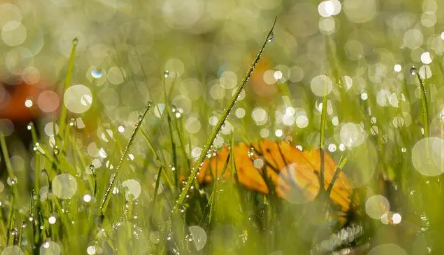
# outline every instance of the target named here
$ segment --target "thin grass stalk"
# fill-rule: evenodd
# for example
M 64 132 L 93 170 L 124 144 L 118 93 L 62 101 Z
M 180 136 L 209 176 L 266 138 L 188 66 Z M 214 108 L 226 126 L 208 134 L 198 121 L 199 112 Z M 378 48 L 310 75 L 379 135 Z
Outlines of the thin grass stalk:
M 102 217 L 103 217 L 105 213 L 111 197 L 110 197 L 112 189 L 115 187 L 117 180 L 121 173 L 121 167 L 122 165 L 125 161 L 127 157 L 132 144 L 148 111 L 151 107 L 151 102 L 149 102 L 144 111 L 142 115 L 140 116 L 135 128 L 129 140 L 121 157 L 114 173 L 112 174 L 109 185 L 105 191 L 104 197 L 101 203 L 100 208 L 100 212 Z
M 342 170 L 348 159 L 346 156 L 345 158 L 341 159 L 339 164 L 336 170 L 328 187 L 326 192 L 328 197 L 330 197 L 331 192 L 336 181 L 339 176 L 339 175 Z
M 11 235 L 14 223 L 14 216 L 15 218 L 14 212 L 15 200 L 15 196 L 13 195 L 12 194 L 11 198 L 9 206 L 10 206 L 8 214 L 7 225 L 8 225 L 7 234 L 7 243 L 6 241 L 7 246 L 12 245 L 11 240 Z
M 323 98 L 322 111 L 321 116 L 320 145 L 320 175 L 319 179 L 320 185 L 320 189 L 319 194 L 321 195 L 324 193 L 325 189 L 324 185 L 325 159 L 324 149 L 325 145 L 325 130 L 326 122 L 327 102 L 327 94 L 326 91 Z M 326 86 L 325 90 L 327 90 L 327 83 Z
M 419 82 L 421 99 L 422 111 L 423 122 L 424 128 L 424 135 L 425 137 L 429 137 L 429 129 L 428 110 L 427 99 L 425 86 L 424 83 L 424 82 L 420 76 L 418 70 L 417 71 L 416 67 L 412 67 L 411 72 L 411 73 L 415 75 Z
M 187 180 L 183 189 L 174 207 L 175 213 L 181 207 L 187 195 L 195 177 L 196 177 L 201 166 L 207 154 L 220 130 L 225 122 L 234 106 L 237 101 L 240 94 L 249 80 L 252 74 L 262 55 L 263 51 L 268 43 L 272 41 L 274 37 L 273 31 L 276 23 L 277 17 L 276 17 L 270 30 L 261 48 L 249 70 L 240 85 L 235 92 L 228 105 L 225 109 L 223 113 L 210 136 L 207 141 Z
M 160 185 L 160 181 L 163 167 L 162 164 L 159 168 L 156 181 L 155 183 L 155 187 L 153 197 L 153 204 L 151 212 L 152 211 L 155 207 L 157 201 L 158 191 Z
M 176 80 L 174 79 L 173 83 L 171 85 L 170 89 L 168 93 L 166 91 L 166 83 L 165 79 L 170 75 L 168 74 L 167 76 L 166 70 L 164 77 L 163 83 L 164 87 L 164 95 L 165 107 L 164 111 L 166 112 L 166 116 L 168 125 L 168 129 L 170 138 L 171 149 L 172 153 L 172 164 L 173 168 L 177 168 L 177 157 L 176 144 L 174 140 L 173 129 L 173 127 L 171 115 L 171 108 L 169 104 L 169 99 L 173 89 Z M 173 174 L 175 186 L 176 185 L 177 185 L 179 177 L 178 172 L 180 171 L 174 171 L 174 176 Z
M 17 191 L 16 178 L 14 174 L 12 166 L 9 155 L 8 149 L 6 144 L 5 137 L 2 135 L 0 135 L 0 140 L 1 148 L 5 162 L 6 167 L 13 191 L 13 196 L 17 195 Z
M 78 38 L 74 38 L 72 42 L 72 48 L 68 64 L 67 74 L 66 75 L 64 84 L 63 95 L 70 85 L 72 81 L 73 70 L 74 66 L 74 62 L 76 53 L 76 49 L 78 44 Z M 59 134 L 65 134 L 64 131 L 66 125 L 65 121 L 66 123 L 67 110 L 65 105 L 62 101 L 59 122 Z M 63 139 L 59 136 L 56 136 L 60 139 L 59 140 Z

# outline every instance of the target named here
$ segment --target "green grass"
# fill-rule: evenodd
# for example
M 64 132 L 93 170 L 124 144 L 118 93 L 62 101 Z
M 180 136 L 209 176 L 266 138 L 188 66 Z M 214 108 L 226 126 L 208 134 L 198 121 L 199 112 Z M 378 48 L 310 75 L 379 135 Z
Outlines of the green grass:
M 122 131 L 101 101 L 82 117 L 90 122 L 85 124 L 94 131 L 77 127 L 74 116 L 62 103 L 59 117 L 52 122 L 58 123 L 58 132 L 52 145 L 44 133 L 44 119 L 29 124 L 32 141 L 31 150 L 15 145 L 17 138 L 0 136 L 5 189 L 0 194 L 0 250 L 6 255 L 19 248 L 26 254 L 261 254 L 269 255 L 292 254 L 339 254 L 332 251 L 350 249 L 362 255 L 376 246 L 396 255 L 396 249 L 402 249 L 409 254 L 443 254 L 444 245 L 441 240 L 444 232 L 443 207 L 444 192 L 440 175 L 426 176 L 424 172 L 442 172 L 444 145 L 427 137 L 444 138 L 442 117 L 444 76 L 441 58 L 437 55 L 429 66 L 434 76 L 422 79 L 417 69 L 412 75 L 408 61 L 400 73 L 388 71 L 382 83 L 374 82 L 367 76 L 348 89 L 345 76 L 350 75 L 350 63 L 338 45 L 343 37 L 325 36 L 327 60 L 323 67 L 332 84 L 332 92 L 325 90 L 324 96 L 315 96 L 306 81 L 295 84 L 285 81 L 274 84 L 278 92 L 269 98 L 256 96 L 251 84 L 262 58 L 272 58 L 281 34 L 275 19 L 270 31 L 264 35 L 263 45 L 255 44 L 259 50 L 250 66 L 238 66 L 239 70 L 249 70 L 230 95 L 216 102 L 206 95 L 195 101 L 189 115 L 195 114 L 203 120 L 200 132 L 192 135 L 187 132 L 185 116 L 173 102 L 176 95 L 180 95 L 180 77 L 173 77 L 168 73 L 144 75 L 147 82 L 151 75 L 163 80 L 140 105 L 150 101 L 145 108 L 139 107 L 136 116 Z M 202 163 L 218 151 L 215 141 L 221 137 L 230 148 L 228 160 L 222 166 L 222 173 L 229 165 L 233 170 L 232 179 L 237 180 L 233 147 L 240 142 L 253 143 L 261 140 L 259 132 L 263 128 L 268 128 L 272 140 L 288 139 L 305 150 L 321 149 L 319 182 L 324 183 L 324 153 L 329 153 L 338 165 L 330 186 L 322 190 L 315 200 L 304 204 L 294 204 L 272 193 L 268 195 L 246 189 L 235 182 L 217 178 L 210 185 L 201 185 L 196 178 Z M 359 205 L 343 217 L 333 217 L 336 207 L 326 202 L 342 170 L 355 182 Z M 384 224 L 381 219 L 371 219 L 365 202 L 373 195 L 382 195 L 389 200 L 391 213 L 399 213 L 403 218 L 399 225 Z M 309 122 L 306 127 L 286 126 L 279 122 L 286 107 L 305 109 Z M 81 41 L 75 39 L 65 72 L 64 92 L 76 79 L 76 48 Z M 250 113 L 258 105 L 268 112 L 268 122 L 259 126 L 248 113 L 245 118 L 237 118 L 235 112 L 240 107 Z M 17 171 L 12 155 L 19 155 L 33 166 L 31 172 Z M 398 106 L 381 106 L 381 88 L 390 90 L 390 95 L 382 100 L 396 100 Z M 353 142 L 362 139 L 359 144 L 339 149 L 339 144 L 349 142 L 344 135 Z M 92 157 L 88 147 L 94 142 L 99 156 Z M 355 129 L 356 133 L 340 135 L 344 127 Z M 129 74 L 122 85 L 129 86 L 135 82 Z M 60 190 L 59 177 L 70 174 Z M 211 115 L 219 119 L 213 126 L 207 124 Z M 404 59 L 403 54 L 392 49 L 396 59 Z M 233 127 L 233 132 L 222 133 L 227 124 Z M 201 147 L 201 152 L 193 156 L 193 147 Z M 356 237 L 351 240 L 342 237 L 353 233 Z M 273 135 L 278 129 L 284 132 L 282 136 Z M 419 172 L 415 160 L 423 164 Z M 381 246 L 396 243 L 397 248 Z M 238 100 L 242 92 L 246 94 L 244 99 Z M 361 63 L 369 69 L 372 63 Z M 426 145 L 418 149 L 421 140 Z M 360 82 L 368 82 L 362 88 Z

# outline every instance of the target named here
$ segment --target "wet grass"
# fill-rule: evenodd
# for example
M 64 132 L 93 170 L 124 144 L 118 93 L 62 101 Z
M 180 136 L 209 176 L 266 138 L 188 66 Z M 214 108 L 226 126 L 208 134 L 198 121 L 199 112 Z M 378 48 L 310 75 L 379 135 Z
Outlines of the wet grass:
M 381 244 L 395 244 L 411 254 L 440 254 L 444 249 L 441 239 L 443 231 L 442 208 L 443 190 L 439 175 L 427 176 L 418 172 L 413 162 L 415 157 L 422 164 L 420 168 L 435 167 L 442 172 L 441 148 L 442 144 L 425 139 L 429 137 L 442 137 L 442 94 L 443 75 L 440 60 L 434 61 L 432 67 L 434 76 L 422 79 L 418 71 L 412 76 L 408 66 L 399 81 L 403 87 L 392 90 L 398 106 L 381 106 L 378 88 L 369 86 L 358 92 L 346 89 L 344 63 L 333 52 L 329 52 L 331 69 L 327 76 L 332 80 L 332 89 L 322 97 L 310 96 L 304 103 L 308 108 L 309 124 L 305 129 L 295 128 L 285 131 L 285 136 L 274 138 L 278 140 L 288 138 L 303 149 L 321 148 L 320 184 L 324 182 L 324 153 L 330 153 L 338 166 L 331 184 L 324 191 L 328 198 L 341 170 L 356 182 L 359 205 L 343 215 L 332 217 L 321 196 L 309 203 L 301 204 L 291 203 L 274 194 L 265 194 L 244 188 L 236 183 L 216 178 L 212 185 L 201 185 L 195 180 L 201 164 L 216 151 L 213 144 L 223 127 L 230 119 L 240 93 L 246 90 L 247 100 L 253 98 L 248 89 L 249 80 L 267 45 L 272 43 L 274 23 L 247 74 L 224 107 L 215 126 L 206 130 L 204 145 L 198 157 L 192 158 L 190 136 L 185 132 L 184 123 L 170 99 L 174 81 L 166 74 L 165 79 L 171 86 L 169 91 L 165 83 L 164 97 L 140 110 L 141 115 L 129 132 L 121 132 L 107 120 L 107 115 L 98 116 L 97 136 L 84 138 L 74 119 L 68 120 L 66 109 L 63 105 L 59 121 L 59 134 L 52 144 L 43 138 L 39 141 L 36 132 L 40 125 L 29 124 L 33 139 L 31 155 L 25 150 L 21 153 L 33 163 L 34 174 L 15 173 L 11 162 L 5 137 L 0 137 L 2 153 L 8 175 L 7 185 L 1 195 L 0 245 L 4 255 L 17 254 L 17 248 L 25 254 L 295 254 L 331 254 L 338 250 L 356 252 L 348 254 L 361 254 Z M 224 136 L 230 145 L 229 158 L 222 166 L 223 173 L 231 163 L 232 179 L 236 179 L 234 148 L 238 141 L 252 143 L 260 139 L 247 131 L 256 126 L 249 118 L 244 125 L 235 125 L 234 132 Z M 368 197 L 381 194 L 390 201 L 390 208 L 386 208 L 387 222 L 369 217 L 365 202 Z M 100 152 L 101 166 L 95 168 L 87 151 L 88 138 L 106 153 Z M 66 72 L 65 89 L 71 84 L 74 68 L 75 42 Z M 281 102 L 284 95 L 290 102 L 292 93 L 285 81 L 277 85 L 282 93 L 272 99 Z M 424 139 L 426 152 L 415 150 L 415 144 Z M 398 212 L 402 217 L 401 223 L 394 224 L 392 216 Z M 270 114 L 270 128 L 273 134 L 276 115 Z M 56 177 L 69 173 L 70 178 L 61 183 Z M 385 252 L 396 252 L 396 248 L 385 247 Z M 437 162 L 431 163 L 430 154 L 438 157 Z M 160 102 L 166 105 L 162 114 L 159 106 Z M 270 104 L 270 112 L 274 112 L 274 104 Z M 155 116 L 156 109 L 161 118 Z

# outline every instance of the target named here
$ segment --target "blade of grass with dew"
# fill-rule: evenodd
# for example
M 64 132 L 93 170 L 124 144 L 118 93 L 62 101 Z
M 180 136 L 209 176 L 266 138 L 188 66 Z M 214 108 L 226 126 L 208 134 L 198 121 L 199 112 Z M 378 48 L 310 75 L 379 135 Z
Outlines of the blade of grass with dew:
M 180 127 L 179 124 L 179 120 L 178 118 L 174 118 L 174 122 L 175 126 L 178 136 L 180 145 L 180 149 L 183 155 L 184 160 L 187 168 L 183 171 L 181 172 L 186 172 L 191 171 L 191 159 L 188 153 L 186 152 L 184 132 L 184 125 L 183 121 L 180 121 Z M 200 183 L 196 180 L 194 180 L 194 184 L 196 189 L 200 189 Z M 177 171 L 177 174 L 180 175 L 180 171 Z M 191 152 L 192 151 L 190 147 L 189 152 Z M 191 142 L 188 144 L 191 145 Z M 183 120 L 183 118 L 180 119 Z
M 5 162 L 6 167 L 8 174 L 9 180 L 10 178 L 11 185 L 13 189 L 12 192 L 14 193 L 11 195 L 15 196 L 18 195 L 17 191 L 18 193 L 16 182 L 17 182 L 16 177 L 14 174 L 12 166 L 9 155 L 8 149 L 6 144 L 5 137 L 2 135 L 0 135 L 0 140 L 1 148 Z
M 345 157 L 341 159 L 340 158 L 339 164 L 336 170 L 328 187 L 326 193 L 328 198 L 329 197 L 330 197 L 331 192 L 336 181 L 339 176 L 339 175 L 346 163 L 348 159 L 349 158 Z
M 171 108 L 169 103 L 169 99 L 173 89 L 176 79 L 174 79 L 171 85 L 170 89 L 168 93 L 166 91 L 166 80 L 169 76 L 169 73 L 168 76 L 165 70 L 164 78 L 163 80 L 164 90 L 165 112 L 167 120 L 171 146 L 172 158 L 172 168 L 175 169 L 177 168 L 177 155 L 175 139 L 174 140 L 173 126 L 171 116 Z M 177 185 L 179 177 L 178 172 L 180 171 L 176 170 L 178 171 L 174 171 L 174 184 Z
M 273 40 L 274 36 L 273 31 L 278 17 L 276 17 L 270 30 L 262 46 L 257 55 L 255 60 L 240 85 L 236 90 L 233 96 L 220 118 L 207 141 L 196 163 L 191 172 L 181 193 L 180 194 L 176 204 L 175 203 L 174 210 L 176 212 L 183 203 L 188 192 L 205 158 L 207 153 L 212 145 L 216 137 L 234 106 L 240 94 L 249 80 L 251 75 L 260 59 L 265 48 L 267 44 Z
M 7 246 L 12 245 L 11 241 L 12 229 L 13 229 L 14 221 L 15 213 L 14 215 L 15 199 L 15 195 L 12 195 L 11 198 L 9 205 L 9 210 L 7 223 L 8 227 L 7 232 L 7 243 L 6 241 Z
M 35 158 L 34 161 L 34 189 L 38 192 L 40 189 L 39 183 L 40 175 L 40 157 L 38 153 L 34 153 Z M 28 124 L 27 128 L 31 133 L 33 144 L 39 143 L 38 142 L 38 140 L 36 132 L 34 122 L 33 124 L 32 122 Z
M 33 193 L 39 192 L 40 190 L 40 177 L 41 173 L 40 164 L 40 158 L 41 160 L 40 154 L 35 152 L 34 155 L 34 189 Z M 33 233 L 36 236 L 32 239 L 37 243 L 39 243 L 40 237 L 40 222 L 38 217 L 33 217 L 35 224 L 32 224 L 33 228 L 34 228 Z M 27 129 L 30 130 L 33 142 L 34 145 L 38 143 L 38 140 L 36 130 L 34 123 L 30 122 L 32 123 L 29 123 Z M 31 199 L 31 210 L 30 210 L 32 214 L 36 215 L 39 213 L 40 209 L 40 199 L 36 199 L 35 205 L 33 207 L 32 204 L 33 199 Z M 34 233 L 37 232 L 37 234 Z
M 230 158 L 231 158 L 229 154 L 227 158 L 225 161 L 220 176 L 221 176 L 219 179 L 216 168 L 216 175 L 214 179 L 215 180 L 214 182 L 212 191 L 211 196 L 208 202 L 209 208 L 210 206 L 209 211 L 208 224 L 211 224 L 212 220 L 212 217 L 216 209 L 216 200 L 217 194 L 216 196 L 218 182 L 225 177 L 224 176 L 224 175 L 229 163 Z M 217 165 L 216 163 L 216 167 L 217 169 Z
M 64 97 L 64 94 L 70 85 L 72 81 L 73 70 L 74 66 L 74 62 L 76 53 L 76 49 L 78 44 L 78 38 L 74 38 L 72 42 L 72 48 L 69 60 L 67 72 L 65 79 L 63 93 L 62 97 Z M 67 110 L 65 105 L 62 101 L 61 107 L 59 121 L 59 134 L 63 134 L 65 129 L 66 123 Z M 62 137 L 59 135 L 57 136 L 61 141 Z
M 323 99 L 321 118 L 321 124 L 320 129 L 321 127 L 320 134 L 320 174 L 319 178 L 320 186 L 319 195 L 323 195 L 325 191 L 324 179 L 325 163 L 324 146 L 325 148 L 325 133 L 326 123 L 327 103 L 327 84 L 325 84 L 325 91 Z
M 110 182 L 106 190 L 105 191 L 104 197 L 99 208 L 101 216 L 104 216 L 110 199 L 110 195 L 113 188 L 115 187 L 117 180 L 121 173 L 121 169 L 120 171 L 122 165 L 126 159 L 129 152 L 129 150 L 134 140 L 147 113 L 151 107 L 151 102 L 148 102 L 148 104 L 145 109 L 142 115 L 140 116 L 135 128 L 130 138 L 120 159 L 115 171 L 111 176 Z
M 155 150 L 153 145 L 147 134 L 142 130 L 141 131 L 142 137 L 144 138 L 147 143 L 149 148 L 152 152 L 158 164 L 164 168 L 165 168 L 165 165 L 160 158 L 158 154 Z M 161 171 L 165 173 L 163 175 L 171 191 L 173 192 L 175 191 L 175 187 L 171 179 L 168 175 L 166 171 Z M 158 176 L 159 179 L 162 176 Z
M 184 158 L 185 158 L 186 162 L 187 169 L 184 170 L 191 170 L 191 161 L 189 156 L 185 149 L 185 145 L 183 127 L 183 122 L 181 122 L 182 129 L 181 127 L 180 129 L 178 117 L 177 119 L 176 117 L 174 120 L 175 127 L 177 132 L 178 132 L 178 136 L 180 144 L 180 148 Z
M 18 239 L 18 244 L 21 249 L 22 247 L 22 238 L 24 230 L 25 230 L 26 222 L 27 221 L 23 220 L 21 225 L 20 228 Z
M 3 219 L 0 222 L 0 243 L 2 244 L 6 244 L 7 240 L 6 238 L 7 236 L 7 228 L 6 228 L 3 216 L 3 212 L 4 211 L 0 210 L 0 219 Z
M 429 130 L 428 111 L 427 98 L 426 94 L 426 90 L 423 79 L 420 76 L 419 72 L 414 65 L 410 70 L 411 74 L 415 75 L 419 82 L 421 99 L 422 113 L 424 129 L 424 135 L 425 137 L 429 137 Z
M 162 173 L 163 166 L 161 165 L 157 173 L 157 178 L 155 184 L 154 192 L 153 197 L 153 203 L 151 211 L 150 216 L 152 216 L 152 212 L 155 207 L 157 200 L 158 190 L 160 185 L 160 181 Z

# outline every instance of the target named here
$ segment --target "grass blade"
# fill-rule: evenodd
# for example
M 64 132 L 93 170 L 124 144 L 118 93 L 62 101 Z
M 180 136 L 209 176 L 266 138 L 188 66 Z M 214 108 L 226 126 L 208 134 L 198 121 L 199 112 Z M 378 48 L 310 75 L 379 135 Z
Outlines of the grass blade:
M 78 38 L 74 38 L 72 42 L 73 47 L 72 48 L 69 60 L 67 73 L 65 79 L 63 93 L 62 97 L 64 96 L 64 92 L 67 90 L 71 83 L 72 79 L 74 63 L 76 53 L 76 49 L 78 44 Z M 64 134 L 64 130 L 66 125 L 66 118 L 67 112 L 66 107 L 62 100 L 60 115 L 59 120 L 59 134 L 63 134 Z M 60 135 L 58 135 L 59 139 L 61 139 Z
M 176 204 L 173 211 L 177 211 L 182 205 L 195 177 L 196 177 L 200 167 L 204 160 L 206 155 L 227 118 L 238 98 L 243 89 L 250 78 L 252 73 L 254 70 L 262 55 L 263 51 L 268 43 L 272 41 L 274 37 L 273 31 L 276 23 L 277 17 L 276 17 L 272 26 L 261 48 L 249 70 L 240 85 L 235 92 L 227 107 L 225 109 L 223 113 L 206 143 L 196 163 L 192 169 L 191 173 L 186 182 L 185 186 L 180 194 Z
M 115 171 L 112 175 L 110 181 L 110 182 L 105 192 L 104 197 L 101 203 L 100 207 L 100 211 L 102 218 L 104 215 L 109 202 L 112 189 L 115 187 L 117 180 L 121 173 L 121 167 L 124 162 L 128 156 L 129 150 L 133 142 L 148 111 L 151 107 L 151 102 L 149 102 L 145 109 L 143 113 L 140 117 L 132 134 L 130 138 L 120 159 Z
M 320 188 L 319 195 L 321 195 L 325 192 L 324 181 L 324 176 L 325 164 L 324 160 L 325 156 L 324 154 L 325 140 L 325 129 L 326 123 L 327 103 L 327 93 L 325 93 L 323 98 L 322 111 L 321 116 L 320 145 L 320 174 L 319 178 L 320 184 Z M 326 83 L 325 90 L 327 90 L 327 85 Z
M 426 95 L 426 91 L 425 87 L 424 82 L 420 76 L 419 72 L 414 65 L 410 70 L 412 75 L 416 75 L 417 78 L 419 82 L 421 99 L 422 111 L 424 130 L 424 136 L 427 137 L 429 136 L 429 129 L 428 112 L 427 99 Z

